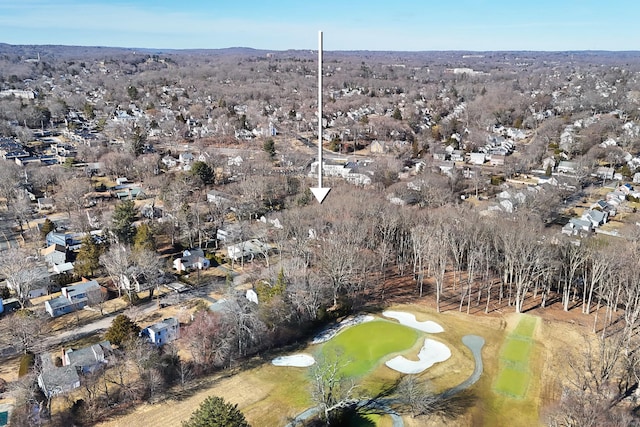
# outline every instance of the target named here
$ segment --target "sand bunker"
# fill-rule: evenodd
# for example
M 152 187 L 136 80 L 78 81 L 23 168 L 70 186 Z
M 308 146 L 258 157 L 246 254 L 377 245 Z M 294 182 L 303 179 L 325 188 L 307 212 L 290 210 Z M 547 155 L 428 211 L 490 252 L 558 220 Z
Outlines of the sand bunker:
M 390 368 L 405 374 L 417 374 L 422 372 L 432 366 L 433 364 L 445 361 L 451 357 L 451 352 L 447 345 L 431 339 L 425 339 L 424 344 L 418 355 L 419 361 L 413 361 L 401 356 L 397 356 L 385 363 Z
M 287 356 L 278 357 L 272 360 L 272 364 L 276 366 L 299 367 L 307 367 L 311 366 L 316 362 L 312 355 L 300 353 Z
M 371 321 L 375 319 L 372 315 L 358 315 L 357 316 L 349 317 L 345 319 L 340 323 L 325 330 L 319 334 L 312 340 L 312 344 L 317 344 L 325 342 L 329 340 L 335 336 L 339 332 L 343 329 L 350 326 L 365 322 Z
M 415 315 L 410 313 L 394 311 L 384 311 L 382 314 L 386 317 L 391 318 L 397 320 L 401 324 L 424 332 L 431 333 L 440 333 L 445 330 L 437 323 L 432 321 L 417 321 Z

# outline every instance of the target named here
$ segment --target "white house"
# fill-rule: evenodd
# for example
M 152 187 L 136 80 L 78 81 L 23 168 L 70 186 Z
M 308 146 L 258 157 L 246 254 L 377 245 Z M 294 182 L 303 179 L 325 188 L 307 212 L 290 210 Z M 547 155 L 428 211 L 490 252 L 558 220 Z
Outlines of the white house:
M 167 155 L 168 156 L 163 157 L 161 160 L 162 163 L 169 168 L 172 168 L 176 166 L 178 162 L 178 160 L 172 157 Z
M 183 251 L 183 256 L 174 260 L 173 263 L 173 267 L 178 271 L 185 271 L 193 269 L 207 269 L 210 265 L 210 261 L 206 258 L 202 249 L 195 248 Z
M 574 173 L 577 171 L 578 167 L 577 163 L 568 161 L 560 161 L 558 164 L 557 168 L 556 168 L 558 172 L 565 173 Z
M 485 163 L 486 159 L 486 154 L 484 153 L 475 153 L 471 152 L 473 153 L 469 153 L 469 161 L 467 161 L 471 164 L 477 165 L 481 165 Z
M 164 319 L 160 322 L 156 323 L 145 328 L 140 333 L 140 337 L 146 337 L 149 341 L 157 346 L 160 346 L 173 341 L 179 338 L 179 331 L 180 329 L 178 320 L 172 317 Z

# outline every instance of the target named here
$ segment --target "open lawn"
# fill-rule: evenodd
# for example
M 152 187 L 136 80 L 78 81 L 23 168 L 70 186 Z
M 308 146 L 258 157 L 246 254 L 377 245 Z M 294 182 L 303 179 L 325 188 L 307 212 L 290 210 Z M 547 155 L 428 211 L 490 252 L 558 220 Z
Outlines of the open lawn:
M 495 384 L 495 388 L 500 393 L 515 398 L 522 398 L 526 393 L 530 375 L 527 371 L 523 371 L 512 367 L 504 367 L 500 372 Z
M 501 353 L 501 359 L 510 365 L 526 366 L 528 364 L 529 356 L 532 344 L 531 340 L 527 340 L 516 337 L 511 337 L 506 340 Z
M 342 370 L 343 374 L 350 377 L 359 377 L 369 372 L 381 362 L 381 358 L 388 356 L 390 357 L 413 347 L 418 339 L 419 333 L 411 328 L 384 320 L 377 320 L 356 325 L 343 331 L 322 346 L 322 353 L 326 355 L 334 351 L 342 352 L 341 357 L 350 362 Z
M 522 337 L 531 338 L 534 334 L 538 319 L 536 317 L 525 315 L 523 315 L 512 334 Z

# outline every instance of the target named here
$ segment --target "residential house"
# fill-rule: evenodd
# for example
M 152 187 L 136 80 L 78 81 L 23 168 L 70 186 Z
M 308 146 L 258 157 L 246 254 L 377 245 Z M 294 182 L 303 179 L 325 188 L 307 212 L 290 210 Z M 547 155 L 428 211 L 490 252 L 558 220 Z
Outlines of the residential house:
M 140 196 L 144 195 L 142 188 L 138 187 L 128 187 L 115 192 L 115 196 L 120 200 L 133 200 Z
M 361 164 L 358 162 L 349 162 L 346 164 L 332 164 L 324 162 L 322 166 L 323 175 L 336 177 L 340 177 L 353 184 L 360 185 L 367 185 L 371 183 L 371 177 L 358 171 L 362 168 L 366 166 L 366 164 Z M 308 175 L 309 177 L 314 178 L 318 176 L 318 162 L 316 161 L 310 164 L 310 171 Z
M 606 212 L 598 210 L 593 210 L 589 209 L 591 210 L 587 210 L 582 214 L 581 219 L 590 222 L 593 228 L 596 228 L 606 223 L 608 218 L 608 214 Z
M 473 152 L 468 154 L 469 158 L 468 163 L 475 165 L 482 165 L 485 163 L 486 159 L 486 154 L 484 153 L 475 153 Z
M 597 177 L 604 179 L 614 179 L 615 171 L 615 169 L 611 167 L 598 167 L 595 173 Z
M 69 299 L 69 300 L 73 302 L 77 302 L 94 299 L 95 295 L 101 293 L 102 289 L 96 280 L 91 280 L 77 283 L 63 288 L 61 290 L 62 295 Z
M 129 292 L 133 291 L 138 293 L 148 289 L 153 285 L 147 281 L 147 279 L 137 268 L 133 267 L 128 270 L 126 274 L 122 274 L 120 278 L 120 285 L 122 289 Z M 160 276 L 161 270 L 158 271 L 158 276 Z
M 451 161 L 441 161 L 439 162 L 435 162 L 434 166 L 438 166 L 437 167 L 438 172 L 444 175 L 451 176 L 453 176 L 453 171 L 455 168 L 455 163 Z
M 590 221 L 588 221 L 576 218 L 571 218 L 567 224 L 562 228 L 562 233 L 570 236 L 577 235 L 586 236 L 592 229 L 592 225 Z
M 432 154 L 434 160 L 437 161 L 446 161 L 448 156 L 448 155 L 444 149 L 440 147 L 438 147 L 436 151 Z
M 193 162 L 195 158 L 193 154 L 188 152 L 184 153 L 180 153 L 178 160 L 181 163 L 185 164 L 189 164 Z
M 6 299 L 0 298 L 0 313 L 8 312 L 12 312 L 17 310 L 21 308 L 20 301 L 16 298 L 10 298 Z
M 109 341 L 101 341 L 103 342 L 86 347 L 74 350 L 75 349 L 63 349 L 63 355 L 62 360 L 64 366 L 74 366 L 80 374 L 85 374 L 93 372 L 101 366 L 107 363 L 107 356 L 113 351 Z
M 162 163 L 169 168 L 172 168 L 176 166 L 178 162 L 178 160 L 173 157 L 166 155 L 168 156 L 163 157 L 161 160 Z
M 242 235 L 242 231 L 240 227 L 236 222 L 231 224 L 226 224 L 222 227 L 217 229 L 216 236 L 216 240 L 223 242 L 231 242 L 239 240 L 240 236 Z
M 50 198 L 38 198 L 37 201 L 38 209 L 41 210 L 51 210 L 55 208 L 55 203 L 54 199 Z
M 185 271 L 195 269 L 205 269 L 210 266 L 210 262 L 205 256 L 203 250 L 198 248 L 183 250 L 183 256 L 174 260 L 173 263 L 173 267 L 178 271 Z
M 58 317 L 65 314 L 73 312 L 75 309 L 74 304 L 65 297 L 64 296 L 60 296 L 55 298 L 45 301 L 45 311 L 52 317 Z
M 158 218 L 162 218 L 164 215 L 163 209 L 160 207 L 158 207 L 153 204 L 146 204 L 140 208 L 140 212 L 142 217 L 150 219 Z
M 620 185 L 618 189 L 627 195 L 631 194 L 633 191 L 634 190 L 632 185 L 628 183 L 624 183 L 626 184 Z
M 599 210 L 607 213 L 608 217 L 612 217 L 616 215 L 616 207 L 603 200 L 599 200 L 590 207 L 590 209 L 595 210 Z
M 626 200 L 626 194 L 621 191 L 617 190 L 612 192 L 607 193 L 605 197 L 607 202 L 610 204 L 614 204 L 617 206 Z
M 145 328 L 140 333 L 140 337 L 146 337 L 148 341 L 157 346 L 161 346 L 165 344 L 173 341 L 179 338 L 179 331 L 180 329 L 178 320 L 172 317 L 164 319 L 160 322 L 156 323 Z
M 46 245 L 49 246 L 56 244 L 61 246 L 65 246 L 69 250 L 77 250 L 81 247 L 81 243 L 84 236 L 84 233 L 60 233 L 52 231 L 47 234 L 46 239 Z
M 453 150 L 450 156 L 450 160 L 454 162 L 464 162 L 464 152 L 461 150 Z
M 207 202 L 214 203 L 219 206 L 224 205 L 228 205 L 232 203 L 234 198 L 233 196 L 226 194 L 216 190 L 210 190 L 207 194 Z
M 69 262 L 64 262 L 66 263 L 58 264 L 54 264 L 52 267 L 52 271 L 56 274 L 70 273 L 74 268 L 74 267 L 73 263 Z
M 80 378 L 75 366 L 65 366 L 57 367 L 52 363 L 51 353 L 45 353 L 40 356 L 40 361 L 41 369 L 37 379 L 38 384 L 43 393 L 49 398 L 67 393 L 79 387 L 80 387 Z
M 51 266 L 66 263 L 66 247 L 58 244 L 53 244 L 41 250 L 41 254 L 46 262 Z
M 245 258 L 252 260 L 254 259 L 256 255 L 262 255 L 266 256 L 273 248 L 269 245 L 264 243 L 257 239 L 253 239 L 233 245 L 227 247 L 227 253 L 229 258 L 235 261 Z
M 560 161 L 557 166 L 556 171 L 562 173 L 576 173 L 578 169 L 578 164 L 574 162 L 566 161 Z
M 82 282 L 61 288 L 61 296 L 45 301 L 45 309 L 51 317 L 57 317 L 74 311 L 82 308 L 91 303 L 91 301 L 101 297 L 102 288 L 95 279 L 90 281 Z

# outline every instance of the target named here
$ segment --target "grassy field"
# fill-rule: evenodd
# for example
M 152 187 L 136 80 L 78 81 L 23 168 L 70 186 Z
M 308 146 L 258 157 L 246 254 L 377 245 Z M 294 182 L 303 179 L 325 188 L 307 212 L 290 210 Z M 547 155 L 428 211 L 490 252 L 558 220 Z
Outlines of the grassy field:
M 342 370 L 343 374 L 350 377 L 359 377 L 368 373 L 381 362 L 381 358 L 394 355 L 409 349 L 415 345 L 419 335 L 417 331 L 411 328 L 395 323 L 383 320 L 377 320 L 364 323 L 348 328 L 327 342 L 322 348 L 321 352 L 325 355 L 335 351 L 342 351 L 342 357 L 349 362 Z
M 532 344 L 531 340 L 523 339 L 519 337 L 509 337 L 506 341 L 502 350 L 501 358 L 510 365 L 525 366 L 528 364 L 529 356 Z
M 500 354 L 501 369 L 495 383 L 495 391 L 506 396 L 520 399 L 525 397 L 530 379 L 529 361 L 530 355 L 533 345 L 533 337 L 537 323 L 537 317 L 523 315 L 516 326 L 514 330 L 505 341 Z
M 496 381 L 496 390 L 500 393 L 513 398 L 520 398 L 524 397 L 528 386 L 530 374 L 526 371 L 511 367 L 503 367 Z
M 538 320 L 536 317 L 530 316 L 523 316 L 519 321 L 517 325 L 512 334 L 518 336 L 530 339 L 532 338 L 536 328 Z

